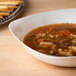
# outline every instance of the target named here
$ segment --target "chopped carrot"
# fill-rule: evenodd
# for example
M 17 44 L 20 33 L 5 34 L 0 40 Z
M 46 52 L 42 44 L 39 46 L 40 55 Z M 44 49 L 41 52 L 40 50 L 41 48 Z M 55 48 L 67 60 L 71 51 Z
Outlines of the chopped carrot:
M 69 31 L 65 30 L 62 31 L 65 36 L 69 36 L 71 33 Z
M 44 50 L 43 50 L 40 52 L 47 54 L 48 54 L 48 51 Z
M 52 46 L 52 49 L 56 50 L 56 47 L 54 46 Z
M 39 33 L 43 33 L 43 31 L 39 31 Z
M 52 27 L 54 28 L 49 28 L 50 31 L 52 31 L 56 30 L 56 27 Z
M 58 36 L 60 36 L 60 37 L 64 35 L 67 36 L 68 36 L 72 33 L 68 32 L 70 31 L 64 30 L 63 31 L 57 32 Z
M 63 32 L 56 32 L 60 38 L 61 37 L 63 36 Z
M 38 42 L 44 42 L 44 40 L 43 39 L 39 39 Z

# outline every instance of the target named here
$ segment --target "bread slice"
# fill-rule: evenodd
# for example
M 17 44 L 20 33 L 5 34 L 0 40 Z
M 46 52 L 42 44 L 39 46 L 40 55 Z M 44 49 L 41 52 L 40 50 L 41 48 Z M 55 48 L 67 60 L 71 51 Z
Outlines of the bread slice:
M 0 9 L 0 12 L 13 12 L 13 9 Z
M 0 6 L 4 6 L 8 8 L 9 9 L 15 9 L 19 7 L 15 5 L 2 5 Z
M 24 1 L 22 0 L 0 0 L 2 2 L 4 2 L 7 1 L 5 2 L 10 1 Z
M 3 16 L 9 16 L 11 14 L 7 12 L 0 12 L 0 15 Z
M 15 1 L 9 1 L 5 0 L 7 1 L 0 1 L 0 4 L 11 4 L 18 5 L 23 3 L 24 2 L 20 0 L 18 1 L 13 0 Z
M 18 8 L 18 6 L 14 6 L 10 5 L 12 6 L 6 6 L 10 9 L 14 9 Z
M 1 5 L 0 4 L 0 9 L 4 9 L 2 10 L 7 9 L 8 9 L 8 7 Z
M 0 19 L 3 19 L 3 17 L 4 16 L 0 15 Z
M 4 5 L 0 5 L 0 10 L 12 9 L 14 9 L 18 8 L 18 6 L 14 6 L 10 5 L 12 6 Z
M 7 15 L 8 17 L 11 13 L 9 12 L 13 12 L 15 8 L 16 10 L 19 6 L 21 4 L 25 1 L 21 0 L 0 0 L 0 20 L 6 17 Z

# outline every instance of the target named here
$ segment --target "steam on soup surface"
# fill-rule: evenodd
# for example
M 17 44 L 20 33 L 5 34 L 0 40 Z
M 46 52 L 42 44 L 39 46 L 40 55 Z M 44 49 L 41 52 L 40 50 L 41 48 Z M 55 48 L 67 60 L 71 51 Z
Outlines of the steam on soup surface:
M 50 55 L 59 56 L 76 56 L 76 24 L 64 23 L 62 24 L 52 24 L 44 26 L 39 27 L 35 29 L 34 29 L 31 31 L 26 35 L 25 36 L 23 41 L 24 43 L 25 44 L 35 50 L 42 53 Z

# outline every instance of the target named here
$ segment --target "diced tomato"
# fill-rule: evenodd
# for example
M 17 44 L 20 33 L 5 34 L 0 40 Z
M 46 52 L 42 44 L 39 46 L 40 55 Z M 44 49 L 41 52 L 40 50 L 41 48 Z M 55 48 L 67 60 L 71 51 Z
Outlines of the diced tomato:
M 54 28 L 49 28 L 50 31 L 52 31 L 56 30 L 56 27 L 52 27 Z
M 55 41 L 53 40 L 48 41 L 52 43 Z
M 43 39 L 39 39 L 38 42 L 44 42 L 44 40 Z
M 38 33 L 43 33 L 43 31 L 39 31 Z

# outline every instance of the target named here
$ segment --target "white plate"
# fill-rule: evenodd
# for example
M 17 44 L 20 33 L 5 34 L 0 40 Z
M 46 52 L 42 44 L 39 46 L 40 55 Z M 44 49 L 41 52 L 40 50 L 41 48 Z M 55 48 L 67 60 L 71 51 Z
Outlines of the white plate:
M 46 12 L 38 14 L 37 14 L 30 16 L 25 17 L 14 21 L 9 24 L 9 28 L 11 32 L 14 36 L 24 47 L 25 48 L 26 48 L 28 52 L 38 59 L 47 63 L 60 66 L 71 67 L 76 67 L 76 56 L 68 57 L 59 57 L 46 55 L 38 52 L 34 50 L 27 46 L 23 43 L 23 39 L 25 35 L 26 34 L 31 30 L 37 27 L 50 24 L 63 23 L 76 23 L 76 9 L 67 9 L 63 10 L 59 10 Z

